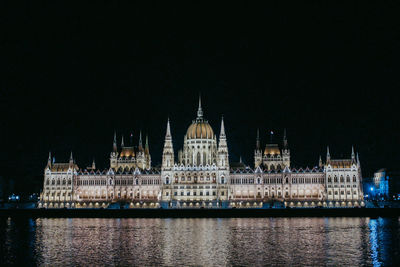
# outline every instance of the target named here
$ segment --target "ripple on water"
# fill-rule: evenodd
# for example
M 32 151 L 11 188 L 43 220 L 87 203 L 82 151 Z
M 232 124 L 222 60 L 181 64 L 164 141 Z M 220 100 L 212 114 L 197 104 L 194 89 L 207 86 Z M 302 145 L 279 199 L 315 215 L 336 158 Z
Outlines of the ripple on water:
M 27 265 L 149 265 L 180 266 L 196 265 L 207 266 L 224 266 L 228 265 L 253 266 L 276 265 L 306 265 L 310 266 L 329 265 L 342 265 L 347 266 L 388 264 L 400 261 L 400 219 L 336 218 L 241 218 L 219 219 L 94 219 L 37 219 L 1 220 L 1 262 L 6 264 Z

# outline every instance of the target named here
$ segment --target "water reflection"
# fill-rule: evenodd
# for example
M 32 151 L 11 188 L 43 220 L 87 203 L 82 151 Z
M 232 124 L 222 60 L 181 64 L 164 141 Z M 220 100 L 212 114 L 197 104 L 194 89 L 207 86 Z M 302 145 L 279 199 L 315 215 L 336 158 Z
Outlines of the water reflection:
M 334 218 L 234 218 L 230 219 L 37 219 L 1 220 L 0 225 L 1 262 L 9 264 L 23 265 L 186 265 L 220 266 L 231 265 L 263 266 L 268 265 L 306 265 L 310 266 L 329 265 L 389 265 L 399 261 L 400 227 L 400 219 Z

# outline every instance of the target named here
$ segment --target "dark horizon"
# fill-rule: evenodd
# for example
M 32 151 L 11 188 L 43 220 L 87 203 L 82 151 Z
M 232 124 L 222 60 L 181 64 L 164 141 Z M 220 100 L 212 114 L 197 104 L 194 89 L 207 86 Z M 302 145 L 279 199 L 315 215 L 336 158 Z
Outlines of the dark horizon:
M 399 88 L 400 35 L 398 3 L 292 3 L 286 5 L 272 1 L 263 6 L 255 6 L 249 3 L 212 6 L 197 4 L 172 5 L 131 3 L 126 4 L 103 2 L 95 4 L 50 3 L 17 5 L 2 2 L 0 6 L 4 33 L 0 39 L 2 64 L 0 84 L 0 104 L 2 137 L 1 176 L 16 180 L 20 191 L 32 190 L 31 183 L 40 185 L 49 150 L 58 162 L 67 161 L 72 150 L 77 163 L 82 168 L 89 166 L 94 158 L 99 169 L 108 167 L 114 131 L 118 132 L 118 144 L 122 133 L 127 139 L 132 131 L 137 145 L 140 129 L 144 136 L 148 134 L 153 167 L 160 163 L 167 119 L 170 118 L 175 154 L 182 146 L 184 133 L 196 115 L 199 92 L 201 94 L 204 113 L 218 139 L 221 116 L 224 116 L 230 160 L 236 163 L 241 155 L 244 162 L 253 167 L 256 132 L 259 128 L 263 147 L 269 140 L 269 131 L 275 131 L 275 141 L 281 145 L 283 129 L 286 128 L 293 167 L 317 166 L 320 154 L 324 160 L 329 145 L 332 158 L 350 158 L 352 144 L 359 154 L 364 178 L 381 168 L 397 171 L 400 157 L 399 120 L 396 93 Z

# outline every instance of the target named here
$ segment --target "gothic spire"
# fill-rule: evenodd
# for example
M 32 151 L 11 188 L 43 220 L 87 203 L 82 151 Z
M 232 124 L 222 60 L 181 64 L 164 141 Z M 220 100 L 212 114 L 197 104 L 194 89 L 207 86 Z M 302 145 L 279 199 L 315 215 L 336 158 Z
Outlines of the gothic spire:
M 72 150 L 71 150 L 69 162 L 71 164 L 73 164 L 74 160 L 73 159 L 73 155 Z
M 322 167 L 323 163 L 322 162 L 321 154 L 319 157 L 319 167 Z
M 330 158 L 329 146 L 327 146 L 327 154 L 326 158 L 327 162 L 331 159 Z
M 142 142 L 142 133 L 140 129 L 139 140 L 139 150 L 143 149 Z
M 166 136 L 166 140 L 167 138 L 171 139 L 170 123 L 169 118 L 168 117 L 167 125 Z
M 162 162 L 162 166 L 166 168 L 170 168 L 173 166 L 174 162 L 174 154 L 172 140 L 171 132 L 170 127 L 170 123 L 169 118 L 168 118 L 164 146 L 163 151 Z
M 148 135 L 146 135 L 145 148 L 145 152 L 148 153 L 149 153 L 149 146 L 148 139 Z
M 93 157 L 92 168 L 92 170 L 95 170 L 96 169 L 95 160 Z
M 284 129 L 283 144 L 285 149 L 287 149 L 288 145 L 288 143 L 286 133 L 286 128 L 284 128 Z
M 224 120 L 222 115 L 221 124 L 220 138 L 223 137 L 227 136 L 225 135 Z
M 256 150 L 260 150 L 260 144 L 259 133 L 259 129 L 257 129 L 256 145 Z
M 124 136 L 122 135 L 121 143 L 121 147 L 124 147 Z
M 354 146 L 352 146 L 352 152 L 351 157 L 353 161 L 355 159 Z
M 49 166 L 51 166 L 51 152 L 49 151 L 48 163 L 46 164 Z
M 116 131 L 114 131 L 113 146 L 113 151 L 116 152 L 117 152 L 117 142 Z
M 218 151 L 226 151 L 227 153 L 227 143 L 225 131 L 224 122 L 223 116 L 222 115 L 221 123 L 221 127 L 219 141 Z

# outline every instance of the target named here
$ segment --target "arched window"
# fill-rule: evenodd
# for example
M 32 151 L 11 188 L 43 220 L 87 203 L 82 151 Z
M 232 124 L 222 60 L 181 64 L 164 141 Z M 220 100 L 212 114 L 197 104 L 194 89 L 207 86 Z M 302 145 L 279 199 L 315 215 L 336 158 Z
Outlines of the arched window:
M 67 180 L 63 179 L 62 185 L 66 185 L 66 181 Z
M 337 176 L 334 176 L 334 182 L 337 183 L 338 181 L 338 180 Z
M 275 169 L 274 165 L 271 165 L 270 168 L 270 170 L 275 170 Z
M 357 182 L 356 176 L 354 174 L 353 179 L 354 184 L 356 182 Z
M 46 183 L 46 185 L 49 185 L 49 180 L 47 180 Z
M 206 157 L 206 152 L 203 152 L 203 165 L 206 165 L 207 164 Z
M 279 163 L 277 166 L 277 170 L 281 170 L 281 165 Z
M 328 182 L 331 183 L 332 181 L 331 176 L 328 176 Z
M 196 164 L 199 165 L 201 164 L 201 156 L 199 151 L 197 154 L 197 160 Z
M 60 180 L 58 178 L 57 183 L 57 185 L 60 185 Z
M 221 183 L 224 184 L 225 182 L 225 181 L 224 177 L 221 177 Z
M 342 176 L 340 176 L 340 182 L 343 183 L 344 183 L 344 177 Z
M 346 178 L 346 182 L 349 183 L 350 183 L 350 177 L 348 175 Z
M 166 184 L 169 184 L 169 177 L 167 177 L 166 180 Z
M 261 182 L 260 178 L 257 178 L 257 183 L 260 184 Z
M 286 181 L 284 182 L 289 183 L 289 181 L 288 177 L 286 177 Z

